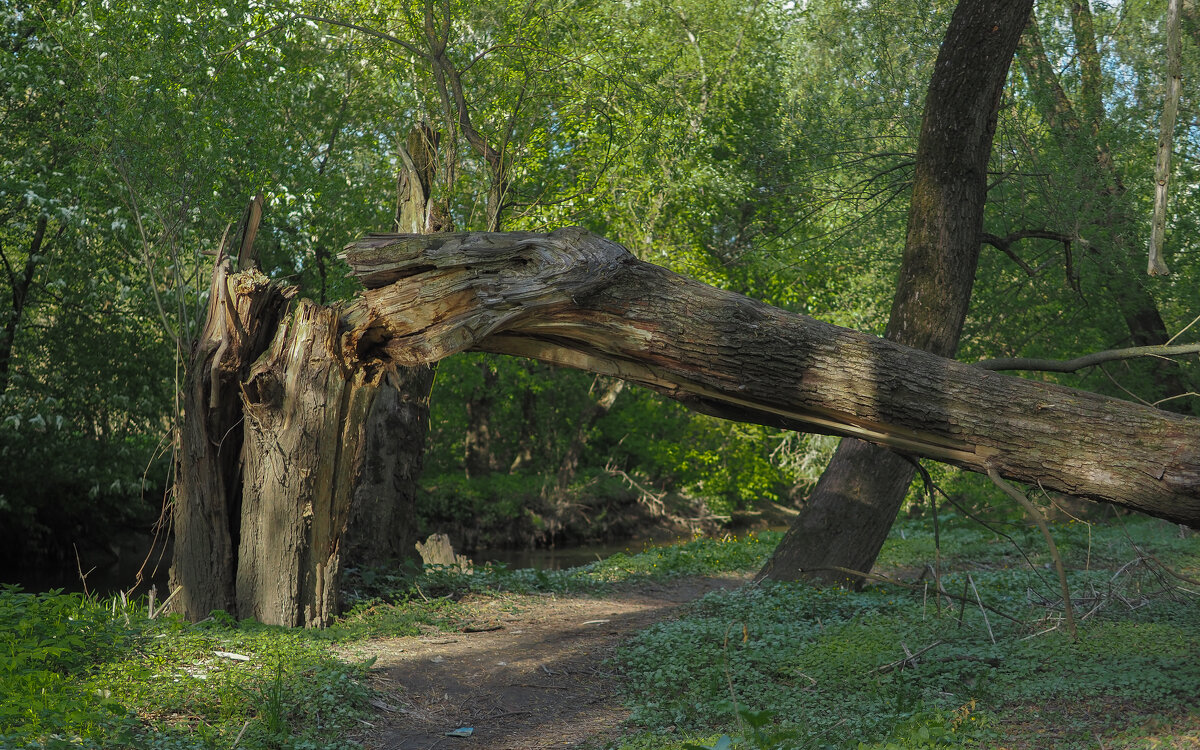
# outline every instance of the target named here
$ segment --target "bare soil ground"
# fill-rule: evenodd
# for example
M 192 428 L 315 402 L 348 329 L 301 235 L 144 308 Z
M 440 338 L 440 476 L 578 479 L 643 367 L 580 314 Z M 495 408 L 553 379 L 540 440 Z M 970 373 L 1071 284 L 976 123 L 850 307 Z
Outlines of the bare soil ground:
M 670 619 L 679 606 L 714 590 L 740 586 L 748 578 L 732 576 L 715 578 L 687 578 L 665 583 L 643 584 L 599 598 L 550 596 L 491 598 L 478 601 L 478 620 L 462 632 L 374 640 L 353 646 L 348 655 L 360 658 L 375 657 L 374 685 L 381 691 L 378 720 L 362 741 L 371 750 L 446 750 L 457 747 L 473 750 L 527 750 L 598 745 L 616 735 L 628 714 L 615 695 L 614 677 L 605 662 L 622 640 L 658 621 Z M 448 736 L 446 732 L 465 727 L 474 729 L 470 739 Z

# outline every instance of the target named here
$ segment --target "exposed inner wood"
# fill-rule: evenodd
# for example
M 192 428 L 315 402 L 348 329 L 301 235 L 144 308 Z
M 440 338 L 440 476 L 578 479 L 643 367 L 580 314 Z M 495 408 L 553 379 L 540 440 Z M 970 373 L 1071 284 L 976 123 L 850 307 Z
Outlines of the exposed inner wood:
M 545 234 L 521 232 L 370 236 L 347 247 L 344 256 L 367 290 L 344 335 L 352 342 L 371 341 L 370 353 L 406 365 L 433 362 L 460 351 L 479 350 L 522 356 L 617 377 L 650 387 L 699 411 L 731 419 L 858 438 L 983 473 L 993 469 L 1006 478 L 1096 500 L 1120 504 L 1178 522 L 1200 525 L 1200 420 L 1081 391 L 990 372 L 796 314 L 699 283 L 637 259 L 622 246 L 576 227 Z

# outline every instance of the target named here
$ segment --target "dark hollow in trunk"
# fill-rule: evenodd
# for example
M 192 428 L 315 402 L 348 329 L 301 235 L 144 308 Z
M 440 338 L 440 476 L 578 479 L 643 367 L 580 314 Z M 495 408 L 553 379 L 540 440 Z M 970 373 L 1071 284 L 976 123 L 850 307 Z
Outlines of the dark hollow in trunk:
M 171 574 L 174 610 L 195 621 L 218 609 L 278 626 L 324 626 L 340 611 L 340 575 L 346 567 L 381 564 L 412 553 L 415 483 L 419 471 L 428 416 L 429 367 L 402 369 L 347 357 L 341 345 L 342 309 L 302 301 L 289 314 L 288 303 L 296 290 L 271 282 L 255 270 L 232 275 L 224 259 L 215 269 L 205 330 L 193 352 L 186 389 L 174 514 L 175 551 Z

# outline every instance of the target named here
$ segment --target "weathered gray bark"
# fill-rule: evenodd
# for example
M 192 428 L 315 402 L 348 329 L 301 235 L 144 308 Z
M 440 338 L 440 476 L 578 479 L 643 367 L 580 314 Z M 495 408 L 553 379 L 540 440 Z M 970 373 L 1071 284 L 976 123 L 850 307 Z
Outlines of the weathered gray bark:
M 1032 7 L 1032 0 L 960 0 L 949 23 L 925 100 L 904 253 L 886 338 L 946 357 L 954 356 L 969 306 L 981 246 L 988 167 L 1001 95 L 1016 47 Z M 840 583 L 848 579 L 840 570 L 871 571 L 916 471 L 912 462 L 885 449 L 850 439 L 843 441 L 796 519 L 758 577 L 780 580 L 811 578 Z
M 216 608 L 278 626 L 324 626 L 340 611 L 341 575 L 345 568 L 384 564 L 414 554 L 416 482 L 422 466 L 432 371 L 426 364 L 408 369 L 353 356 L 342 347 L 343 309 L 302 301 L 288 314 L 288 305 L 297 290 L 273 283 L 254 270 L 230 276 L 228 259 L 221 259 L 214 274 L 208 315 L 189 367 L 175 506 L 175 552 L 171 575 L 174 609 L 196 621 Z M 437 213 L 427 205 L 432 172 L 431 150 L 413 156 L 406 152 L 397 220 L 405 229 L 424 232 Z M 241 244 L 246 256 L 253 241 L 253 230 Z M 418 143 L 429 134 L 415 131 Z
M 172 609 L 196 620 L 217 609 L 236 613 L 235 582 L 241 508 L 243 420 L 240 386 L 251 362 L 267 348 L 294 291 L 271 285 L 267 278 L 253 271 L 231 276 L 228 257 L 218 261 L 210 285 L 209 303 L 204 326 L 192 350 L 183 397 L 183 420 L 177 437 L 179 452 L 173 507 L 174 554 L 169 583 L 173 595 Z
M 1003 477 L 1086 498 L 1118 504 L 1182 523 L 1200 524 L 1200 421 L 1099 395 L 998 374 L 794 314 L 687 279 L 636 259 L 623 247 L 579 229 L 565 229 L 546 235 L 522 232 L 370 237 L 348 246 L 345 256 L 365 288 L 362 307 L 351 312 L 345 340 L 349 352 L 405 365 L 429 362 L 469 349 L 524 356 L 621 378 L 653 388 L 707 414 L 793 429 L 850 436 L 979 472 L 994 469 Z
M 325 626 L 340 610 L 340 574 L 348 565 L 379 564 L 412 552 L 415 487 L 427 421 L 428 367 L 414 373 L 348 357 L 341 346 L 342 310 L 302 300 L 290 315 L 284 314 L 294 290 L 269 281 L 255 270 L 229 276 L 224 262 L 214 277 L 214 303 L 189 378 L 175 510 L 175 553 L 170 587 L 183 589 L 173 602 L 175 609 L 194 621 L 216 608 L 278 626 Z

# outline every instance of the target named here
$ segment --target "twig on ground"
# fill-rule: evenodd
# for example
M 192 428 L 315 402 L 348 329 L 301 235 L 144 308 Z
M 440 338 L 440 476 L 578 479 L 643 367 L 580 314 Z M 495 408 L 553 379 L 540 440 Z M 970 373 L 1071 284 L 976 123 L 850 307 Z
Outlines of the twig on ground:
M 843 573 L 847 575 L 897 586 L 915 591 L 922 590 L 922 587 L 870 572 L 857 571 L 853 569 L 837 566 L 830 567 L 805 569 L 805 572 L 830 571 Z M 988 604 L 981 604 L 988 610 L 1018 625 L 1025 626 L 1025 622 L 1018 618 Z M 962 598 L 946 591 L 942 588 L 940 594 L 956 601 Z
M 906 654 L 905 658 L 880 667 L 875 670 L 877 674 L 885 674 L 894 670 L 902 670 L 908 666 L 915 667 L 917 663 L 916 658 L 939 645 L 946 641 L 938 640 L 931 644 L 915 652 L 910 652 L 906 645 L 901 641 L 901 645 Z
M 981 610 L 989 636 L 993 644 L 997 643 L 988 617 L 977 588 L 972 577 L 969 573 L 967 579 L 974 594 L 977 602 Z

